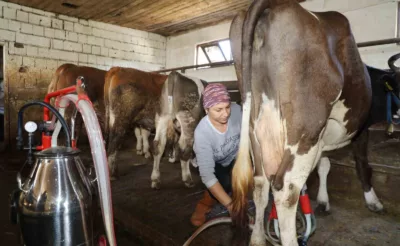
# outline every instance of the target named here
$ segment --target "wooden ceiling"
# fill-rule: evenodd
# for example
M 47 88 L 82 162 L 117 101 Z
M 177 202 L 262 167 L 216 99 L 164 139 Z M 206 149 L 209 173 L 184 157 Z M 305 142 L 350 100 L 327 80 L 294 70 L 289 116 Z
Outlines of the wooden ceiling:
M 84 19 L 88 19 L 151 32 L 160 34 L 166 36 L 174 35 L 198 28 L 207 26 L 221 22 L 231 20 L 235 14 L 239 11 L 247 8 L 253 0 L 6 0 L 6 1 L 51 12 Z

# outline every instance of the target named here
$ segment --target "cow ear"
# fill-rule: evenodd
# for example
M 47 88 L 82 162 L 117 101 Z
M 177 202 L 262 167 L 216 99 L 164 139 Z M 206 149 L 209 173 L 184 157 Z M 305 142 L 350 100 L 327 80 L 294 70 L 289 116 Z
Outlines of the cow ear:
M 386 74 L 379 78 L 379 83 L 381 83 L 385 90 L 386 91 L 391 91 L 395 88 L 397 88 L 396 84 L 395 83 L 395 79 L 391 76 L 387 74 Z
M 388 64 L 389 66 L 394 72 L 399 73 L 400 73 L 400 67 L 399 67 L 394 64 L 400 57 L 400 53 L 396 54 L 392 56 L 388 59 Z

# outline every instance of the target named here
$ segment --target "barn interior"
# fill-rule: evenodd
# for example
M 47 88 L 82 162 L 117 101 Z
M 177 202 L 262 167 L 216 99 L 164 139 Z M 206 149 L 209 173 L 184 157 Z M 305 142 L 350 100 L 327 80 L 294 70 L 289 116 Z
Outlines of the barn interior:
M 108 71 L 113 67 L 133 68 L 148 72 L 167 74 L 174 71 L 212 83 L 222 83 L 226 85 L 233 101 L 240 104 L 240 97 L 229 37 L 229 32 L 232 19 L 239 11 L 246 10 L 253 1 L 247 0 L 191 0 L 145 0 L 85 0 L 11 0 L 0 2 L 0 155 L 0 193 L 3 201 L 18 187 L 16 177 L 26 161 L 26 151 L 16 150 L 17 124 L 18 111 L 26 103 L 32 100 L 43 100 L 58 67 L 67 63 L 92 67 Z M 374 213 L 368 210 L 350 146 L 330 152 L 331 170 L 328 177 L 328 190 L 332 211 L 328 214 L 316 210 L 316 203 L 319 181 L 316 169 L 312 172 L 307 182 L 308 189 L 315 215 L 317 228 L 308 241 L 308 245 L 400 245 L 400 158 L 398 150 L 400 146 L 400 128 L 394 124 L 390 135 L 388 122 L 381 122 L 369 128 L 368 158 L 372 171 L 374 189 L 384 207 L 384 212 Z M 137 154 L 135 133 L 131 131 L 126 135 L 117 159 L 120 175 L 119 179 L 111 182 L 114 220 L 118 245 L 182 245 L 196 229 L 190 222 L 190 216 L 206 188 L 201 181 L 198 169 L 190 165 L 194 187 L 188 188 L 182 183 L 180 162 L 168 163 L 168 156 L 163 157 L 161 165 L 161 190 L 151 189 L 152 159 Z M 311 12 L 338 11 L 348 19 L 363 62 L 369 66 L 388 71 L 388 58 L 400 52 L 400 0 L 299 0 L 300 5 Z M 219 225 L 209 229 L 196 238 L 191 245 L 247 245 L 247 240 L 236 242 L 235 232 L 230 225 Z M 19 226 L 9 222 L 10 204 L 3 202 L 1 206 L 0 222 L 3 228 L 0 239 L 0 245 L 21 245 Z M 93 164 L 92 153 L 86 134 L 83 130 L 78 147 L 81 151 L 81 158 L 86 165 Z M 40 122 L 43 110 L 39 108 L 32 108 L 24 114 L 25 120 Z M 95 228 L 104 233 L 101 217 Z M 155 138 L 153 132 L 150 137 L 150 141 Z

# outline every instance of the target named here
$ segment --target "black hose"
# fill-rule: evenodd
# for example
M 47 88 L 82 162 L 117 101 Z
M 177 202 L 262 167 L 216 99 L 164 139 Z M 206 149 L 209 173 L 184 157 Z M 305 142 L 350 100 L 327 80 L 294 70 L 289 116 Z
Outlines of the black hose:
M 57 118 L 60 122 L 66 135 L 66 143 L 67 147 L 71 147 L 71 138 L 69 129 L 67 124 L 65 120 L 61 115 L 54 107 L 47 103 L 42 101 L 33 101 L 28 103 L 21 107 L 18 113 L 18 123 L 17 121 L 18 126 L 17 143 L 17 148 L 19 149 L 23 149 L 23 142 L 22 131 L 23 125 L 22 127 L 23 121 L 23 113 L 26 108 L 35 105 L 39 105 L 48 108 Z

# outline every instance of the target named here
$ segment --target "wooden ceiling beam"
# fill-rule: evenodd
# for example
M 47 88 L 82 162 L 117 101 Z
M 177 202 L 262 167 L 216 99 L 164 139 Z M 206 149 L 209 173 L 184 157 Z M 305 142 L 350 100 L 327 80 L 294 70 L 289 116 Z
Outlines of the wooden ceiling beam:
M 156 33 L 167 36 L 174 35 L 193 29 L 203 27 L 231 19 L 236 14 L 240 11 L 246 9 L 253 0 L 150 0 L 7 0 L 10 2 L 42 10 L 84 19 L 88 19 Z M 74 4 L 80 7 L 75 9 L 62 6 L 63 2 Z M 306 0 L 296 0 L 302 2 Z

